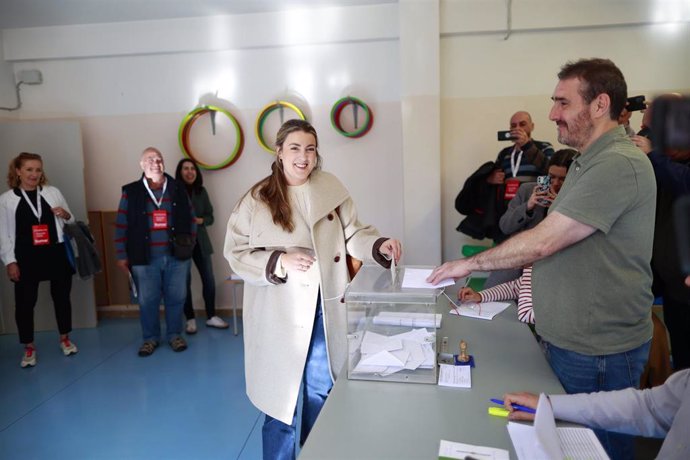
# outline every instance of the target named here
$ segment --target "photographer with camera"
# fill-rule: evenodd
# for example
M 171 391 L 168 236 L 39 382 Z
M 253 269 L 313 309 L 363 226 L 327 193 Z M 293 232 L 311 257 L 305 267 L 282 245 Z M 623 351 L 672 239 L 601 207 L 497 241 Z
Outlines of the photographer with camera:
M 548 175 L 539 177 L 547 179 L 548 184 L 544 187 L 533 182 L 526 183 L 521 185 L 516 195 L 510 202 L 507 210 L 501 218 L 499 224 L 502 232 L 509 235 L 534 227 L 545 218 L 549 207 L 560 191 L 573 158 L 578 153 L 572 149 L 560 149 L 549 159 Z
M 487 179 L 487 183 L 496 185 L 506 184 L 505 199 L 509 200 L 514 197 L 521 183 L 531 181 L 535 181 L 537 177 L 545 173 L 547 162 L 554 152 L 552 145 L 548 142 L 533 140 L 531 136 L 535 126 L 529 113 L 525 111 L 518 111 L 510 118 L 510 131 L 499 131 L 497 140 L 510 140 L 514 145 L 505 148 L 500 151 L 495 162 L 496 168 Z

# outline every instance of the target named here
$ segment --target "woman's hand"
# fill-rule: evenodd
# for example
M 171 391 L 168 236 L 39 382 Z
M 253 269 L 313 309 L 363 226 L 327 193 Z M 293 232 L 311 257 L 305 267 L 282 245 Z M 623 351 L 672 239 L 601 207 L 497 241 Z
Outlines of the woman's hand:
M 647 138 L 643 136 L 635 135 L 631 137 L 632 142 L 641 150 L 646 154 L 648 154 L 653 150 L 651 141 Z
M 280 262 L 283 268 L 288 271 L 298 271 L 305 272 L 311 268 L 316 259 L 308 253 L 299 251 L 298 252 L 286 253 L 280 257 Z
M 198 225 L 202 225 L 204 224 L 204 220 L 203 217 L 196 217 L 195 219 L 195 223 Z
M 527 203 L 527 210 L 532 211 L 536 206 L 545 207 L 549 207 L 552 203 L 556 196 L 550 188 L 546 191 L 542 191 L 539 186 L 535 186 L 535 187 Z
M 539 400 L 539 396 L 529 393 L 522 392 L 520 393 L 508 393 L 503 396 L 504 406 L 510 411 L 509 420 L 522 420 L 529 421 L 534 420 L 535 415 L 527 412 L 516 410 L 512 407 L 513 403 L 531 408 L 536 409 Z
M 18 264 L 15 262 L 13 262 L 8 265 L 7 266 L 7 271 L 9 279 L 13 282 L 18 282 L 20 279 L 20 270 Z
M 471 288 L 467 287 L 462 287 L 458 293 L 458 299 L 462 302 L 481 302 L 482 300 L 481 295 Z
M 64 208 L 60 207 L 54 207 L 56 208 L 51 208 L 51 209 L 55 216 L 56 216 L 65 220 L 69 220 L 71 217 L 70 213 L 65 210 Z
M 399 240 L 393 239 L 388 239 L 380 246 L 378 251 L 383 255 L 391 259 L 394 259 L 396 264 L 398 263 L 402 255 L 402 246 Z

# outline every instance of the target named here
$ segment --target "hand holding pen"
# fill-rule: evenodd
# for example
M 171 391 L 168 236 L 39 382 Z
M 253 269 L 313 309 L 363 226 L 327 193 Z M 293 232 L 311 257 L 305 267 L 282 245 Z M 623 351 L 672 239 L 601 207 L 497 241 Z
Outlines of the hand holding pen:
M 510 411 L 509 420 L 514 420 L 533 421 L 536 413 L 536 408 L 539 400 L 539 396 L 531 393 L 521 392 L 519 393 L 508 393 L 503 396 L 503 401 L 499 400 L 491 400 L 494 402 L 501 403 Z

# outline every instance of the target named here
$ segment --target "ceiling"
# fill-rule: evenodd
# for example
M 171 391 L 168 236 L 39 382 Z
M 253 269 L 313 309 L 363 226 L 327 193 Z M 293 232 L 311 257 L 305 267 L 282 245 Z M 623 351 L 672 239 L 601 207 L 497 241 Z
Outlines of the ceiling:
M 300 8 L 370 5 L 385 3 L 396 3 L 398 0 L 0 0 L 0 29 L 119 22 L 219 15 L 230 15 L 258 13 Z

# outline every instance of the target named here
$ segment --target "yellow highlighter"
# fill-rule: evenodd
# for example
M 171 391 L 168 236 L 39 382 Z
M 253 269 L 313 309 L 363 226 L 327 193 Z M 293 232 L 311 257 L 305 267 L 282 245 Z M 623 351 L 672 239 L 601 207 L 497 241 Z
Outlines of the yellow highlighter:
M 509 410 L 501 407 L 488 407 L 488 412 L 490 415 L 504 417 L 508 417 L 508 416 L 510 412 Z

